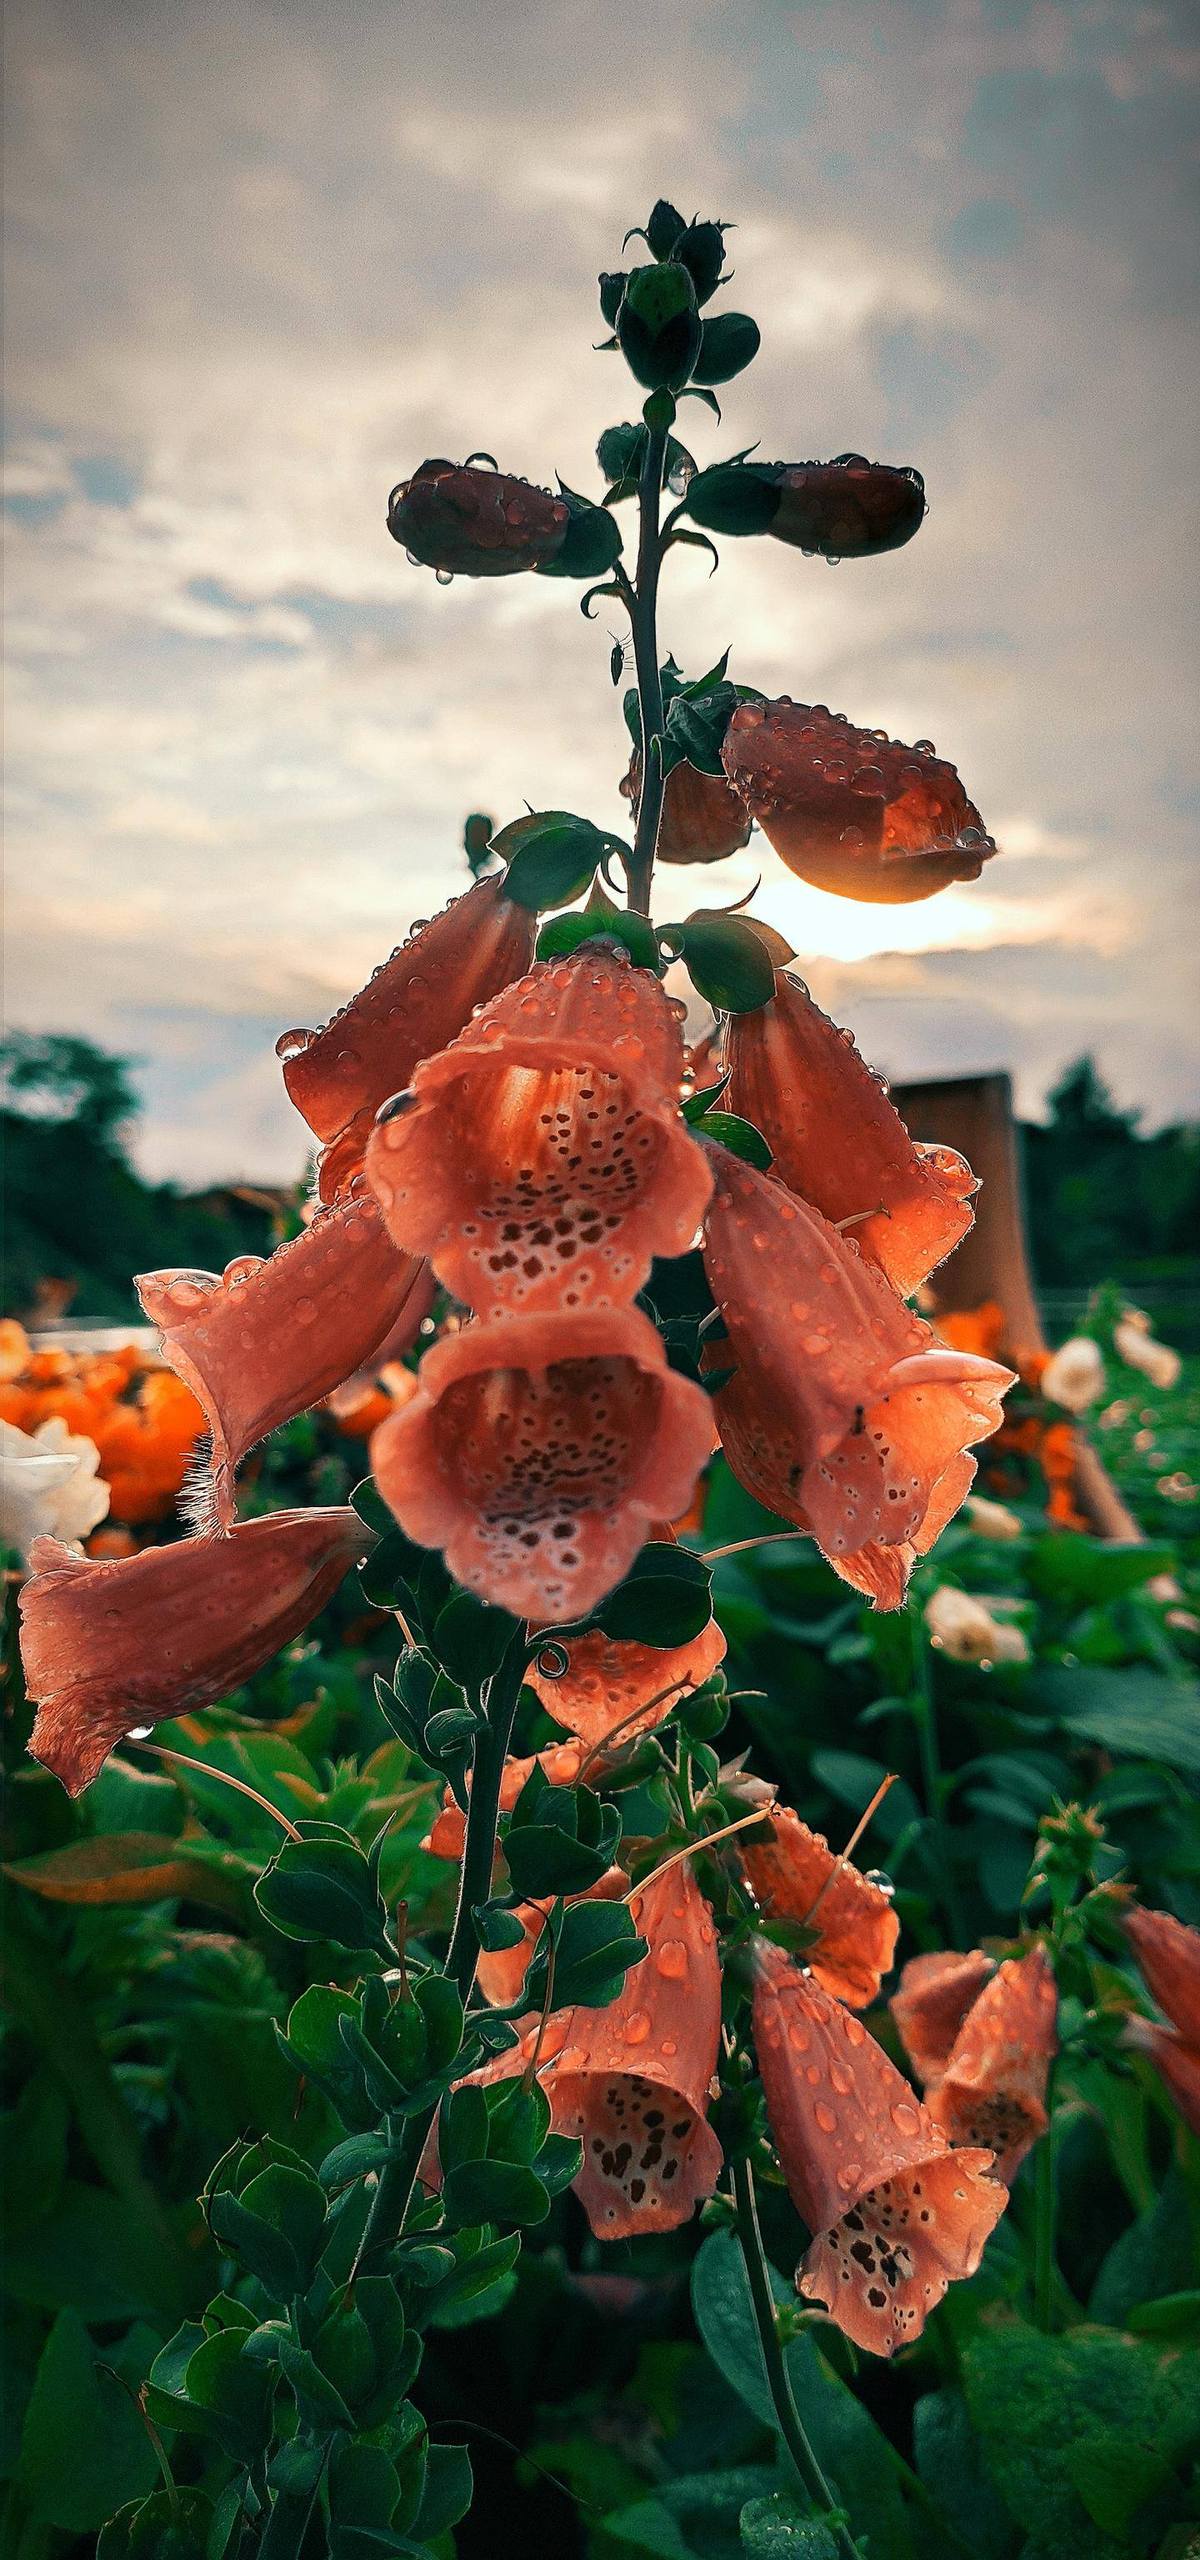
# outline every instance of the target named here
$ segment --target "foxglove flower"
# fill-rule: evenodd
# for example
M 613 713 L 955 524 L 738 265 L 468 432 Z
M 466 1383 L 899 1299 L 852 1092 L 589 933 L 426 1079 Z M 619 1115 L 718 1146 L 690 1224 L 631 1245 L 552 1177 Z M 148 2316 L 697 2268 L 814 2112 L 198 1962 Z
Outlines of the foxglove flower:
M 689 1644 L 665 1649 L 627 1639 L 609 1638 L 600 1629 L 553 1644 L 532 1660 L 525 1676 L 554 1722 L 598 1752 L 609 1741 L 620 1745 L 655 1727 L 675 1712 L 685 1697 L 703 1686 L 724 1660 L 727 1640 L 714 1615 Z M 656 1523 L 652 1533 L 656 1541 L 675 1543 L 671 1531 Z
M 367 1150 L 367 1173 L 396 1244 L 429 1258 L 445 1285 L 481 1313 L 570 1311 L 600 1303 L 628 1303 L 646 1278 L 654 1255 L 677 1255 L 692 1243 L 711 1189 L 711 1173 L 678 1108 L 685 1060 L 678 1021 L 654 973 L 631 965 L 625 952 L 594 944 L 568 960 L 540 965 L 504 992 L 438 1055 L 427 1058 L 377 1127 Z
M 38 1539 L 32 1554 L 33 1576 L 21 1592 L 22 1650 L 27 1686 L 38 1710 L 29 1747 L 33 1756 L 56 1774 L 73 1797 L 89 1784 L 126 1731 L 208 1706 L 247 1679 L 311 1622 L 363 1550 L 368 1536 L 353 1509 L 335 1508 L 269 1515 L 236 1527 L 230 1535 L 198 1537 L 112 1561 L 91 1562 L 50 1538 Z
M 954 769 L 922 741 L 914 749 L 854 725 L 823 707 L 797 704 L 785 697 L 769 703 L 741 702 L 731 716 L 722 751 L 726 774 L 788 868 L 815 887 L 876 904 L 920 901 L 955 881 L 974 881 L 996 848 Z
M 1120 2041 L 1125 2049 L 1140 2053 L 1149 2060 L 1190 2131 L 1200 2137 L 1200 2045 L 1190 2043 L 1173 2028 L 1158 2021 L 1131 2014 L 1121 2032 Z
M 797 2288 L 808 2300 L 820 2304 L 855 2345 L 882 2356 L 914 2341 L 953 2281 L 975 2273 L 987 2238 L 1008 2202 L 1005 2188 L 990 2175 L 990 2149 L 951 2150 L 942 2130 L 856 2016 L 830 1997 L 775 1946 L 760 1939 L 755 1947 L 754 2040 L 770 2125 L 789 2193 L 814 2238 L 797 2271 Z
M 965 1160 L 950 1148 L 915 1143 L 890 1101 L 884 1084 L 863 1062 L 850 1034 L 837 1028 L 812 1001 L 799 979 L 776 973 L 774 998 L 762 1007 L 731 1016 L 726 1035 L 725 1061 L 732 1075 L 721 1105 L 749 1120 L 767 1138 L 776 1175 L 834 1225 L 847 1221 L 859 1251 L 882 1270 L 900 1296 L 909 1297 L 965 1236 L 974 1222 L 968 1199 L 978 1187 Z
M 363 1152 L 380 1105 L 410 1080 L 419 1060 L 441 1049 L 467 1022 L 475 1009 L 530 966 L 537 918 L 506 894 L 503 875 L 480 881 L 420 928 L 378 968 L 357 995 L 320 1030 L 289 1030 L 277 1044 L 288 1095 L 325 1149 L 318 1174 L 322 1199 L 343 1198 L 362 1165 Z
M 562 549 L 570 525 L 570 511 L 565 501 L 523 480 L 486 467 L 460 466 L 441 459 L 424 461 L 410 479 L 393 489 L 388 508 L 388 529 L 415 562 L 434 568 L 446 579 L 456 574 L 478 577 L 504 576 L 549 565 Z
M 919 1955 L 905 1963 L 897 1990 L 888 2003 L 905 2050 L 926 2090 L 934 2086 L 944 2070 L 964 2018 L 995 1970 L 994 1961 L 979 1949 L 963 1953 L 948 1949 Z
M 900 1605 L 915 1558 L 926 1552 L 962 1502 L 976 1470 L 968 1449 L 997 1429 L 1011 1373 L 976 1355 L 937 1348 L 930 1328 L 904 1306 L 877 1270 L 809 1205 L 722 1149 L 712 1149 L 716 1181 L 705 1229 L 705 1269 L 728 1336 L 707 1355 L 714 1370 L 734 1372 L 715 1394 L 718 1429 L 728 1461 L 744 1486 L 777 1515 L 810 1532 L 837 1573 L 887 1608 Z
M 1124 1915 L 1125 1931 L 1149 1991 L 1172 2025 L 1192 2044 L 1200 2049 L 1200 1930 L 1190 1927 L 1164 1911 L 1135 1906 Z
M 235 1518 L 234 1473 L 242 1457 L 280 1423 L 308 1410 L 358 1370 L 386 1341 L 393 1350 L 398 1325 L 412 1342 L 432 1300 L 433 1282 L 426 1266 L 395 1249 L 372 1198 L 354 1197 L 319 1214 L 303 1232 L 265 1259 L 241 1257 L 222 1274 L 169 1270 L 143 1275 L 135 1282 L 144 1312 L 159 1328 L 164 1356 L 203 1407 L 212 1437 L 210 1506 L 213 1518 L 225 1529 Z
M 807 462 L 777 466 L 778 504 L 768 530 L 772 537 L 810 553 L 836 560 L 876 556 L 903 546 L 918 532 L 926 511 L 923 475 L 914 468 L 872 463 L 859 454 L 849 453 L 828 462 Z
M 1035 1945 L 1027 1954 L 1001 1963 L 968 2009 L 939 2078 L 926 2095 L 929 2112 L 954 2145 L 985 2145 L 997 2154 L 993 2175 L 1010 2186 L 1022 2160 L 1047 2128 L 1046 2093 L 1049 2068 L 1057 2049 L 1055 1976 L 1043 1947 Z
M 751 820 L 741 799 L 723 775 L 705 773 L 685 761 L 673 767 L 666 778 L 655 852 L 656 858 L 670 864 L 711 863 L 725 858 L 750 842 Z M 641 755 L 635 748 L 627 774 L 620 785 L 621 795 L 631 802 L 635 816 L 641 808 Z
M 878 1997 L 882 1981 L 892 1968 L 900 1925 L 888 1894 L 847 1860 L 837 1858 L 822 1835 L 812 1832 L 791 1809 L 767 1811 L 762 1832 L 750 1833 L 741 1845 L 741 1863 L 763 1917 L 810 1927 L 814 1937 L 801 1959 L 823 1990 L 852 2008 L 863 2008 Z
M 601 1309 L 475 1321 L 432 1346 L 420 1366 L 417 1394 L 373 1436 L 370 1460 L 381 1494 L 411 1538 L 443 1551 L 450 1571 L 475 1594 L 535 1623 L 558 1624 L 587 1616 L 630 1567 L 654 1520 L 682 1513 L 713 1442 L 711 1411 L 704 1391 L 670 1369 L 655 1327 L 636 1309 Z

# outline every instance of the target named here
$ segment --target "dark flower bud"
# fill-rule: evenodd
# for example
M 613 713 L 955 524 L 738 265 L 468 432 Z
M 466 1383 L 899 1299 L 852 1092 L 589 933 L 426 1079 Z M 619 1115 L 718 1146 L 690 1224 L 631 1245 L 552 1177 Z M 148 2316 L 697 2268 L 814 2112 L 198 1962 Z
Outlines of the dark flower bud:
M 598 279 L 600 304 L 602 315 L 609 327 L 615 327 L 618 313 L 628 279 L 624 271 L 602 273 Z
M 694 285 L 697 302 L 702 305 L 710 299 L 720 280 L 724 262 L 724 225 L 718 222 L 693 222 L 685 230 L 674 251 L 675 258 L 688 272 Z
M 628 278 L 616 323 L 621 348 L 636 379 L 648 389 L 675 388 L 686 382 L 700 349 L 702 332 L 692 280 L 683 268 L 672 263 L 636 268 Z
M 645 236 L 653 257 L 659 261 L 669 259 L 687 230 L 687 224 L 676 208 L 664 199 L 659 199 L 652 210 L 646 228 Z
M 923 477 L 915 468 L 872 464 L 859 454 L 845 454 L 830 462 L 778 466 L 779 506 L 770 530 L 777 539 L 830 559 L 873 556 L 900 547 L 917 533 L 926 510 Z
M 435 568 L 439 575 L 498 576 L 545 567 L 562 551 L 571 521 L 567 501 L 522 480 L 485 468 L 430 459 L 392 492 L 388 510 L 388 529 L 414 562 Z

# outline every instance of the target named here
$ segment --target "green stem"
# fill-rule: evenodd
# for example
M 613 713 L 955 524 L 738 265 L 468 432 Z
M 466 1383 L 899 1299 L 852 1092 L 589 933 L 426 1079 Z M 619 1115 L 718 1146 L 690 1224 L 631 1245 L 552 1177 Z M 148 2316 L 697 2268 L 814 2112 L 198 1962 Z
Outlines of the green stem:
M 1056 2122 L 1053 2112 L 1053 2068 L 1048 2082 L 1046 2100 L 1050 2122 L 1035 2154 L 1034 2203 L 1034 2309 L 1036 2325 L 1044 2332 L 1050 2332 L 1054 2325 L 1054 2304 L 1060 2281 L 1056 2261 L 1057 2185 L 1056 2172 Z
M 940 1883 L 952 1937 L 957 1945 L 965 1945 L 966 1923 L 953 1866 L 949 1828 L 944 1819 L 945 1783 L 939 1750 L 935 1699 L 925 1630 L 915 1608 L 910 1604 L 909 1615 L 915 1676 L 914 1715 L 926 1812 L 937 1836 L 941 1867 Z
M 853 2541 L 844 2524 L 831 2521 L 837 2502 L 835 2491 L 824 2474 L 801 2419 L 778 2334 L 776 2307 L 758 2221 L 753 2174 L 748 2159 L 735 2161 L 732 2174 L 739 2237 L 766 2379 L 780 2431 L 800 2480 L 814 2505 L 823 2510 L 842 2560 L 856 2560 Z
M 629 909 L 649 916 L 654 858 L 663 801 L 664 783 L 657 744 L 663 729 L 663 705 L 657 635 L 657 594 L 662 555 L 660 531 L 660 502 L 667 429 L 649 429 L 639 484 L 639 545 L 635 587 L 630 608 L 641 725 L 641 775 L 639 809 L 632 860 L 628 874 Z
M 455 1983 L 465 2006 L 473 1986 L 480 1949 L 475 1911 L 491 1894 L 502 1778 L 528 1655 L 528 1645 L 522 1628 L 494 1677 L 486 1719 L 476 1736 L 457 1908 L 443 1973 Z M 409 2209 L 420 2159 L 437 2108 L 433 2105 L 418 2116 L 399 2119 L 397 2149 L 380 2174 L 355 2261 L 356 2273 L 371 2253 L 401 2232 Z

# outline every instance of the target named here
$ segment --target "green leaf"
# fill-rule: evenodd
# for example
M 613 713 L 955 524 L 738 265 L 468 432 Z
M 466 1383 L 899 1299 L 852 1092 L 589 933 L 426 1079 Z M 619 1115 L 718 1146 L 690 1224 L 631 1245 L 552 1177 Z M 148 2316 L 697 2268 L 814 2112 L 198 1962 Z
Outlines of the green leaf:
M 570 905 L 588 889 L 606 852 L 620 847 L 619 840 L 601 832 L 591 822 L 562 811 L 539 812 L 511 823 L 495 838 L 495 848 L 508 864 L 506 895 L 533 912 Z
M 358 1952 L 389 1953 L 384 1909 L 367 1856 L 352 1838 L 320 1839 L 307 1836 L 285 1844 L 254 1887 L 254 1900 L 269 1922 L 286 1937 L 303 1941 L 322 1940 Z
M 96 2560 L 210 2560 L 214 2511 L 210 2498 L 195 2488 L 177 2488 L 171 2491 L 160 2489 L 148 2497 L 122 2506 L 103 2527 L 96 2545 Z
M 787 2490 L 776 2490 L 768 2495 L 753 2499 L 741 2510 L 740 2530 L 743 2549 L 755 2560 L 838 2560 L 838 2547 L 828 2526 L 818 2517 L 806 2512 Z
M 1079 1608 L 1115 1599 L 1171 1568 L 1174 1561 L 1172 1548 L 1139 1542 L 1102 1542 L 1073 1532 L 1044 1534 L 1030 1547 L 1027 1570 L 1035 1588 L 1047 1596 Z
M 772 999 L 775 989 L 775 968 L 765 945 L 745 918 L 731 914 L 722 916 L 700 915 L 661 929 L 660 937 L 682 960 L 698 993 L 718 1011 L 741 1013 L 756 1010 Z
M 665 2482 L 652 2495 L 604 2516 L 604 2536 L 658 2560 L 740 2560 L 745 2548 L 740 2531 L 740 2517 L 748 2502 L 771 2493 L 776 2477 L 765 2465 L 744 2466 L 700 2472 Z
M 711 1575 L 702 1558 L 684 1548 L 653 1541 L 642 1549 L 628 1575 L 603 1602 L 593 1621 L 610 1637 L 643 1643 L 664 1650 L 673 1650 L 696 1639 L 711 1619 Z
M 287 2303 L 307 2287 L 323 2237 L 326 2211 L 323 2193 L 313 2175 L 274 2162 L 249 2181 L 239 2194 L 221 2188 L 209 2200 L 209 2223 L 220 2246 L 233 2252 L 274 2297 Z
M 691 370 L 694 382 L 707 385 L 719 385 L 731 380 L 752 362 L 761 344 L 761 334 L 754 320 L 746 314 L 725 312 L 703 323 L 700 352 Z
M 23 2426 L 17 2480 L 33 2521 L 42 2526 L 80 2535 L 101 2526 L 125 2494 L 148 2489 L 159 2475 L 153 2449 L 134 2403 L 115 2377 L 98 2370 L 95 2348 L 79 2314 L 71 2308 L 60 2311 L 43 2348 Z
M 1139 2507 L 1168 2485 L 1173 2465 L 1195 2455 L 1200 2404 L 1200 2356 L 1195 2351 L 1159 2358 L 1149 2345 L 1110 2331 L 1078 2328 L 1060 2337 L 1047 2336 L 1011 2319 L 977 2334 L 962 2351 L 967 2403 L 991 2474 L 1008 2510 L 1031 2538 L 1037 2555 L 1071 2551 L 1084 2560 L 1100 2560 L 1111 2546 L 1097 2535 L 1124 2537 Z M 1156 2540 L 1172 2513 L 1156 2513 Z M 1181 2521 L 1191 2510 L 1184 2502 L 1173 2511 Z
M 519 2228 L 543 2222 L 549 2210 L 549 2196 L 534 2170 L 521 2163 L 476 2158 L 446 2172 L 442 2198 L 450 2220 L 469 2226 L 488 2221 L 513 2224 Z
M 584 945 L 620 943 L 629 953 L 635 965 L 662 974 L 662 962 L 653 928 L 645 917 L 615 907 L 601 922 L 593 913 L 572 912 L 556 916 L 542 927 L 538 937 L 536 955 L 540 961 L 570 955 Z
M 474 2486 L 470 2456 L 465 2446 L 449 2444 L 430 2444 L 427 2455 L 423 2493 L 412 2526 L 413 2535 L 425 2543 L 447 2533 L 466 2516 L 471 2504 Z
M 555 2000 L 561 2006 L 603 2007 L 618 1992 L 628 1970 L 645 1956 L 646 1944 L 639 1936 L 627 1902 L 578 1901 L 563 1911 L 558 1927 L 555 1974 Z M 538 2007 L 545 1997 L 547 1957 L 543 1936 L 526 1977 L 525 1994 L 532 2009 Z
M 764 1172 L 768 1171 L 773 1161 L 772 1152 L 764 1136 L 753 1124 L 740 1116 L 719 1110 L 711 1110 L 694 1118 L 690 1124 L 698 1137 L 712 1140 L 724 1146 L 737 1157 Z
M 690 276 L 680 265 L 668 264 L 636 268 L 627 278 L 615 325 L 619 345 L 636 380 L 649 390 L 680 387 L 688 378 L 701 345 L 702 327 L 696 305 L 696 292 Z
M 1178 1680 L 1139 1666 L 1120 1669 L 1058 1665 L 1036 1670 L 1024 1694 L 1029 1706 L 1050 1715 L 1066 1732 L 1118 1754 L 1159 1761 L 1183 1775 L 1200 1776 L 1200 1684 L 1186 1678 Z

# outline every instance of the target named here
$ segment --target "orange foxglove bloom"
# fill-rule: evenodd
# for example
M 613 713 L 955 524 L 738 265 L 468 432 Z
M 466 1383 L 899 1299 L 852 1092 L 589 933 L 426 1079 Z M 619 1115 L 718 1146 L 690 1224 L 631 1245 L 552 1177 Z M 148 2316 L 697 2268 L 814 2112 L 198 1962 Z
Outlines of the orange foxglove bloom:
M 235 1510 L 234 1473 L 243 1455 L 279 1424 L 311 1408 L 362 1365 L 394 1331 L 402 1314 L 410 1343 L 428 1310 L 434 1286 L 425 1266 L 396 1251 L 370 1196 L 350 1198 L 317 1216 L 301 1234 L 266 1258 L 243 1257 L 227 1265 L 224 1275 L 168 1270 L 141 1276 L 135 1284 L 146 1315 L 159 1327 L 164 1356 L 202 1405 L 212 1436 L 211 1510 L 221 1527 L 231 1526 Z
M 379 1106 L 410 1080 L 419 1059 L 441 1049 L 467 1022 L 474 1010 L 530 965 L 537 918 L 505 895 L 504 876 L 482 880 L 411 934 L 340 1012 L 318 1031 L 296 1030 L 285 1033 L 277 1044 L 289 1096 L 324 1147 L 319 1176 L 322 1199 L 342 1198 L 362 1164 L 363 1152 Z
M 829 462 L 809 462 L 776 466 L 780 502 L 767 529 L 772 537 L 810 553 L 836 560 L 875 556 L 902 546 L 917 533 L 926 512 L 923 476 L 914 468 L 869 463 L 862 455 L 849 453 Z
M 685 1696 L 703 1686 L 724 1659 L 727 1641 L 714 1616 L 690 1644 L 665 1650 L 633 1641 L 609 1638 L 601 1631 L 591 1631 L 554 1648 L 556 1657 L 567 1657 L 563 1670 L 551 1665 L 549 1648 L 529 1665 L 525 1678 L 555 1722 L 593 1748 L 615 1741 L 625 1742 L 655 1727 L 674 1712 Z
M 993 1960 L 979 1949 L 964 1953 L 948 1950 L 917 1955 L 902 1968 L 899 1986 L 888 2004 L 906 2052 L 926 2090 L 935 2085 L 945 2068 L 964 2019 L 995 1970 Z
M 729 1336 L 708 1353 L 711 1368 L 735 1372 L 715 1397 L 718 1428 L 728 1461 L 742 1484 L 770 1509 L 810 1533 L 840 1576 L 887 1608 L 900 1605 L 913 1564 L 933 1543 L 968 1492 L 976 1470 L 968 1449 L 997 1428 L 1011 1373 L 975 1355 L 938 1348 L 930 1328 L 903 1305 L 876 1268 L 811 1206 L 723 1149 L 712 1148 L 716 1185 L 706 1222 L 705 1260 L 709 1283 Z
M 1053 1971 L 1043 1948 L 1037 1944 L 1026 1955 L 1002 1962 L 969 2009 L 936 2086 L 927 2095 L 930 2114 L 955 2145 L 987 2145 L 997 2154 L 994 2175 L 1010 2186 L 1019 2165 L 1049 2124 L 1045 2101 L 1049 2066 L 1057 2050 L 1057 2002 Z
M 1188 1926 L 1166 1911 L 1134 1907 L 1125 1913 L 1124 1928 L 1147 1986 L 1157 2005 L 1188 2043 L 1200 2048 L 1200 1930 Z
M 762 1834 L 755 1832 L 741 1845 L 741 1861 L 763 1916 L 809 1926 L 816 1935 L 800 1958 L 826 1993 L 852 2007 L 865 2007 L 878 1996 L 882 1980 L 892 1969 L 900 1923 L 888 1896 L 847 1860 L 839 1860 L 821 1835 L 810 1830 L 790 1808 L 765 1814 Z
M 553 1745 L 535 1755 L 510 1757 L 504 1762 L 499 1797 L 500 1813 L 511 1812 L 535 1767 L 541 1769 L 552 1786 L 571 1786 L 577 1781 L 586 1750 L 578 1741 Z M 444 1789 L 442 1805 L 421 1847 L 439 1858 L 461 1860 L 465 1843 L 465 1816 L 449 1785 Z M 470 1772 L 465 1783 L 470 1790 Z
M 792 2200 L 814 2237 L 797 2273 L 797 2289 L 822 2307 L 859 2347 L 884 2356 L 915 2339 L 952 2281 L 975 2273 L 985 2241 L 1006 2206 L 1006 2191 L 988 2172 L 993 2155 L 986 2149 L 951 2150 L 944 2133 L 857 2017 L 826 1994 L 776 1947 L 760 1939 L 755 1948 L 754 2038 L 771 2129 Z
M 712 1414 L 704 1391 L 669 1369 L 661 1339 L 641 1311 L 629 1308 L 475 1321 L 432 1346 L 420 1366 L 417 1394 L 374 1435 L 369 1454 L 380 1492 L 409 1536 L 443 1551 L 451 1573 L 477 1595 L 537 1623 L 558 1624 L 587 1616 L 628 1570 L 648 1534 L 649 1523 L 682 1510 L 712 1446 Z
M 388 529 L 416 563 L 432 567 L 443 575 L 500 576 L 541 567 L 554 560 L 564 543 L 570 523 L 570 510 L 562 499 L 521 479 L 491 469 L 435 459 L 423 462 L 413 476 L 393 489 L 388 508 Z
M 841 1030 L 814 1004 L 798 978 L 776 973 L 774 998 L 759 1009 L 731 1016 L 724 1055 L 732 1076 L 721 1106 L 748 1119 L 762 1132 L 771 1149 L 776 1175 L 834 1225 L 846 1220 L 861 1254 L 879 1266 L 900 1296 L 910 1296 L 963 1238 L 974 1222 L 968 1199 L 978 1187 L 965 1160 L 953 1150 L 912 1141 L 881 1080 L 864 1064 L 850 1034 Z
M 678 1108 L 685 1058 L 678 1021 L 658 979 L 612 946 L 594 944 L 568 959 L 541 964 L 508 988 L 445 1049 L 424 1061 L 375 1130 L 367 1151 L 367 1174 L 397 1245 L 428 1257 L 446 1285 L 480 1313 L 566 1311 L 599 1303 L 628 1303 L 646 1278 L 654 1255 L 677 1255 L 692 1244 L 711 1190 L 711 1173 Z
M 1200 2045 L 1190 2043 L 1171 2027 L 1135 2014 L 1128 2017 L 1119 2040 L 1125 2048 L 1142 2053 L 1151 2063 L 1191 2132 L 1200 2137 Z
M 109 1562 L 81 1558 L 52 1538 L 40 1539 L 32 1552 L 33 1577 L 21 1592 L 22 1652 L 28 1689 L 38 1708 L 29 1750 L 76 1796 L 92 1781 L 115 1744 L 130 1729 L 207 1706 L 247 1679 L 312 1621 L 369 1541 L 361 1521 L 349 1507 L 274 1514 L 240 1525 L 227 1537 L 203 1536 Z
M 671 864 L 712 863 L 741 849 L 750 841 L 751 821 L 740 798 L 723 776 L 704 773 L 686 761 L 673 767 L 666 779 L 655 851 L 657 859 Z M 641 755 L 635 748 L 627 773 L 620 785 L 621 796 L 631 803 L 636 817 L 640 805 Z
M 925 741 L 913 748 L 853 725 L 824 707 L 797 704 L 785 697 L 769 703 L 740 703 L 731 717 L 722 752 L 727 775 L 789 869 L 815 887 L 868 902 L 905 903 L 922 900 L 955 881 L 975 880 L 995 848 L 952 765 L 938 758 Z
M 634 1921 L 648 1945 L 647 1956 L 627 1973 L 617 1998 L 604 2009 L 577 2007 L 552 2014 L 539 2038 L 540 2021 L 528 2022 L 518 2045 L 471 2076 L 480 2083 L 517 2076 L 537 2054 L 536 2074 L 551 2104 L 553 2131 L 580 2139 L 585 2157 L 574 2186 L 597 2238 L 620 2239 L 679 2227 L 715 2189 L 724 2156 L 706 2115 L 719 2047 L 721 1995 L 719 1959 L 711 1914 L 685 1862 L 631 1895 Z

